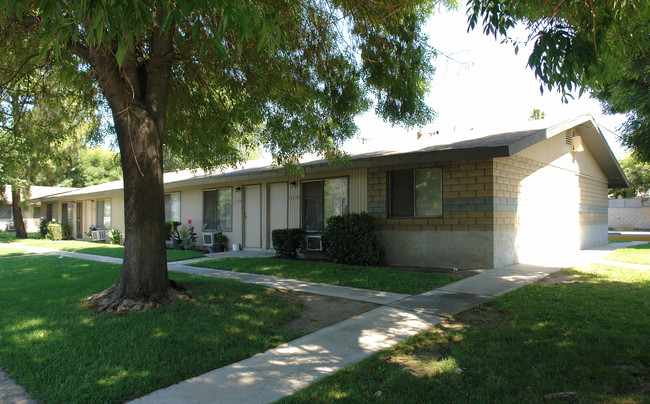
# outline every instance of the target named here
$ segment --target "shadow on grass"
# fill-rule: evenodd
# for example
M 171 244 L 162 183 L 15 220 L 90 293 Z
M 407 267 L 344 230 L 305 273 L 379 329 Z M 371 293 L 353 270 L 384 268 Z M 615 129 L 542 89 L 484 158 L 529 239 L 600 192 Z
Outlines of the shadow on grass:
M 159 309 L 119 316 L 114 314 L 99 314 L 86 310 L 83 301 L 89 295 L 109 286 L 117 279 L 120 267 L 116 265 L 47 256 L 2 261 L 9 264 L 0 274 L 3 292 L 0 296 L 0 364 L 41 401 L 50 403 L 123 402 L 253 355 L 296 337 L 297 333 L 280 327 L 297 314 L 297 308 L 270 289 L 233 281 L 174 274 L 174 278 L 188 288 L 192 299 L 168 304 Z

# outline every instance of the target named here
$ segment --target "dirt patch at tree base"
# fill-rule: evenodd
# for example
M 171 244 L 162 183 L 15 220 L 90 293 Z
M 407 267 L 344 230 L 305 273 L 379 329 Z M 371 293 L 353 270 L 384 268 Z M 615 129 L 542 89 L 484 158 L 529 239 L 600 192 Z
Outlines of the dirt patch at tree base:
M 377 304 L 346 299 L 285 290 L 279 290 L 280 293 L 292 303 L 303 305 L 304 308 L 298 316 L 291 321 L 285 324 L 284 327 L 297 330 L 306 334 L 337 323 L 347 319 L 379 307 Z

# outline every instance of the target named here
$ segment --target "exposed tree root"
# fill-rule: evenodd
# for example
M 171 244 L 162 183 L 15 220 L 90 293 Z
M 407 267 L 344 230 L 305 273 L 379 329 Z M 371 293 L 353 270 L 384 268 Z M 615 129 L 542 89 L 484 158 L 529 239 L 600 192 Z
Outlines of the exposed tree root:
M 154 298 L 150 297 L 128 297 L 122 296 L 118 293 L 116 284 L 101 292 L 93 295 L 86 299 L 94 310 L 98 312 L 115 312 L 119 314 L 134 311 L 145 311 L 154 308 L 159 308 L 162 304 L 179 299 L 189 299 L 186 293 L 186 288 L 174 281 L 170 279 L 168 289 L 163 296 Z

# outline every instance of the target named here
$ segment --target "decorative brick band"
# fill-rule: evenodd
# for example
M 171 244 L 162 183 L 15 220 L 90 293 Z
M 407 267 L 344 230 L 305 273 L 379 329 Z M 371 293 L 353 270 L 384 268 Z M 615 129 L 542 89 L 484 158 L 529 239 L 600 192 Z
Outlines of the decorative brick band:
M 482 211 L 492 211 L 494 206 L 494 198 L 486 197 L 478 197 L 474 198 L 457 198 L 443 199 L 443 212 L 459 212 Z
M 385 214 L 387 211 L 387 203 L 384 201 L 368 201 L 367 204 L 367 213 L 372 214 Z
M 580 204 L 579 211 L 580 213 L 601 214 L 608 214 L 608 208 L 607 206 L 588 204 Z

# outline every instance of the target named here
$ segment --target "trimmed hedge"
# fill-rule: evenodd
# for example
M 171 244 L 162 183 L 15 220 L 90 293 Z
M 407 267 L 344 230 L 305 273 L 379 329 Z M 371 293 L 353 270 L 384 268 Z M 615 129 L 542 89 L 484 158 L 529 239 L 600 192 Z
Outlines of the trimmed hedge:
M 47 226 L 47 233 L 46 238 L 50 240 L 61 240 L 62 238 L 62 228 L 60 224 L 52 222 L 50 222 Z
M 291 229 L 276 229 L 272 231 L 272 242 L 276 253 L 279 257 L 284 258 L 295 259 L 300 251 L 304 248 L 305 234 L 305 230 L 298 228 L 293 228 Z
M 326 231 L 322 238 L 324 248 L 329 256 L 333 261 L 349 265 L 368 266 L 377 265 L 381 263 L 383 254 L 379 246 L 374 229 L 374 218 L 365 212 L 358 214 L 348 214 L 341 216 L 333 216 L 327 219 Z

